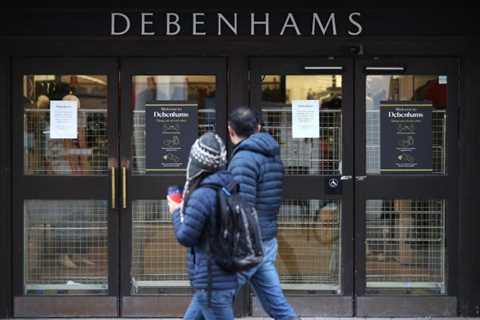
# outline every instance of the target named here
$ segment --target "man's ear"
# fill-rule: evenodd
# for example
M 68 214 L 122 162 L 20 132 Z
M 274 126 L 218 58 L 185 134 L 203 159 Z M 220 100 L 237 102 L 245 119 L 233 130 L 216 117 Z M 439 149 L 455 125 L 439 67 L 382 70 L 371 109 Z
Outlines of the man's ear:
M 228 126 L 228 132 L 230 137 L 235 136 L 236 134 L 233 128 L 229 125 Z
M 262 129 L 262 125 L 260 124 L 257 125 L 257 130 L 255 131 L 260 132 Z

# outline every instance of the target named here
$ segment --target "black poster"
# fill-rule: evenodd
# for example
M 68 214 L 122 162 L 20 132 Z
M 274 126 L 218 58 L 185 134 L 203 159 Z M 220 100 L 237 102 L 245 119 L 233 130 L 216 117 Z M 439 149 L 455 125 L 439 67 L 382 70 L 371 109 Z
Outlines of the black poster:
M 419 173 L 432 172 L 432 103 L 382 101 L 380 107 L 380 119 L 381 125 L 380 129 L 381 149 L 381 173 Z
M 184 171 L 187 166 L 190 149 L 198 135 L 197 114 L 197 109 L 198 105 L 194 103 L 179 102 L 167 101 L 169 102 L 158 101 L 145 104 L 146 147 L 146 173 L 165 172 Z

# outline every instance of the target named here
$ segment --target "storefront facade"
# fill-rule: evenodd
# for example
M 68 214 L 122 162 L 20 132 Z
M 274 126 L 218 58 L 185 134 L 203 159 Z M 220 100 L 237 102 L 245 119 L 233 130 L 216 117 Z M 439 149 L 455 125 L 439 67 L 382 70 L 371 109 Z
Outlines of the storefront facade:
M 288 299 L 303 316 L 480 316 L 480 260 L 476 249 L 480 241 L 476 204 L 480 132 L 478 124 L 480 51 L 474 17 L 465 10 L 319 10 L 177 10 L 147 9 L 143 10 L 38 10 L 3 13 L 0 85 L 2 193 L 1 232 L 2 279 L 1 310 L 4 317 L 164 317 L 181 315 L 191 297 L 184 264 L 185 249 L 175 243 L 163 195 L 170 184 L 183 184 L 182 159 L 187 141 L 207 131 L 215 131 L 226 139 L 227 114 L 237 106 L 249 106 L 261 112 L 265 129 L 279 141 L 286 174 L 283 206 L 279 213 L 279 253 L 277 265 Z M 194 107 L 194 118 L 181 132 L 175 121 L 158 136 L 152 134 L 151 117 L 164 106 L 183 112 Z M 242 291 L 235 306 L 239 315 L 262 315 L 261 308 L 248 289 Z M 165 151 L 155 163 L 155 148 Z

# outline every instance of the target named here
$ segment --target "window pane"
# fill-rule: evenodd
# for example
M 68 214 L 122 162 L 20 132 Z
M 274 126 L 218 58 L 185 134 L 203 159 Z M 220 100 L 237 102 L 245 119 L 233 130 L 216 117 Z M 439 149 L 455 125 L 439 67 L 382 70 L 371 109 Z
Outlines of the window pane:
M 132 267 L 131 271 L 132 283 L 132 294 L 154 294 L 162 293 L 165 288 L 183 287 L 188 288 L 189 284 L 186 266 L 186 248 L 178 244 L 175 237 L 166 200 L 137 200 L 133 201 L 132 252 Z
M 25 293 L 30 295 L 93 294 L 108 294 L 108 258 L 107 201 L 98 200 L 26 200 L 24 204 L 24 213 L 25 275 Z
M 366 248 L 367 292 L 372 293 L 380 293 L 391 292 L 413 294 L 420 294 L 445 293 L 446 287 L 446 257 L 445 234 L 445 201 L 439 200 L 421 200 L 398 199 L 394 200 L 368 200 L 366 204 L 367 228 Z
M 286 174 L 291 175 L 341 175 L 342 149 L 342 77 L 338 75 L 263 75 L 262 80 L 262 102 L 261 107 L 266 131 L 270 132 L 279 143 L 281 150 L 281 156 L 285 166 Z M 318 100 L 320 105 L 320 129 L 319 138 L 292 138 L 292 120 L 291 105 L 293 100 Z
M 198 132 L 199 136 L 208 131 L 215 131 L 216 89 L 216 77 L 208 75 L 158 75 L 154 76 L 138 75 L 132 78 L 134 94 L 134 101 L 132 101 L 133 117 L 132 153 L 133 167 L 133 174 L 142 175 L 146 174 L 145 167 L 145 104 L 154 101 L 186 101 L 198 104 Z
M 24 175 L 102 175 L 107 174 L 108 145 L 107 126 L 107 76 L 99 75 L 65 75 L 54 74 L 50 75 L 24 75 L 23 80 L 24 112 Z M 77 118 L 77 138 L 71 139 L 52 139 L 50 135 L 50 102 L 56 100 L 68 100 L 77 101 L 78 105 Z
M 444 81 L 439 82 L 439 76 L 433 75 L 368 75 L 366 82 L 366 168 L 367 174 L 380 174 L 381 141 L 380 126 L 380 105 L 382 101 L 392 101 L 431 102 L 433 106 L 432 121 L 432 155 L 433 173 L 440 174 L 446 174 L 447 162 L 447 141 L 446 137 L 447 105 L 447 86 Z
M 340 293 L 340 275 L 341 269 L 340 261 L 341 257 L 340 253 L 341 243 L 340 231 L 341 201 L 307 200 L 285 200 L 280 209 L 279 215 L 278 242 L 279 250 L 276 264 L 281 279 L 282 287 L 286 290 L 320 290 L 335 293 Z
M 280 210 L 278 242 L 279 246 L 279 255 L 277 261 L 277 266 L 284 289 L 293 290 L 322 290 L 336 293 L 340 292 L 340 201 L 302 200 L 285 200 Z M 167 213 L 167 205 L 165 200 L 136 200 L 134 204 L 133 240 L 132 285 L 132 294 L 152 294 L 164 292 L 164 288 L 180 288 L 189 286 L 185 263 L 186 249 L 176 242 L 170 219 Z

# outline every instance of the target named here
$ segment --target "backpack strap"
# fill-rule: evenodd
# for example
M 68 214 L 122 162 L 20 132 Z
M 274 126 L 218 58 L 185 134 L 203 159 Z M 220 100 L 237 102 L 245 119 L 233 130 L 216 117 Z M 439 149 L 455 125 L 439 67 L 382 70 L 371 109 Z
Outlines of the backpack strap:
M 222 188 L 218 185 L 216 184 L 206 183 L 208 184 L 202 184 L 201 187 L 204 187 L 212 189 L 216 191 L 217 191 Z
M 232 180 L 226 187 L 228 191 L 232 193 L 236 193 L 240 191 L 240 186 L 236 181 Z
M 228 185 L 224 187 L 214 184 L 203 184 L 202 187 L 206 187 L 216 191 L 217 193 L 221 191 L 229 196 L 233 193 L 237 192 L 238 188 L 238 186 L 234 181 L 234 185 L 231 183 Z
M 231 181 L 224 187 L 222 187 L 216 184 L 202 184 L 202 187 L 206 187 L 212 189 L 216 191 L 218 191 L 222 189 L 226 189 L 229 193 L 235 193 L 239 192 L 240 188 L 240 185 L 235 181 Z

